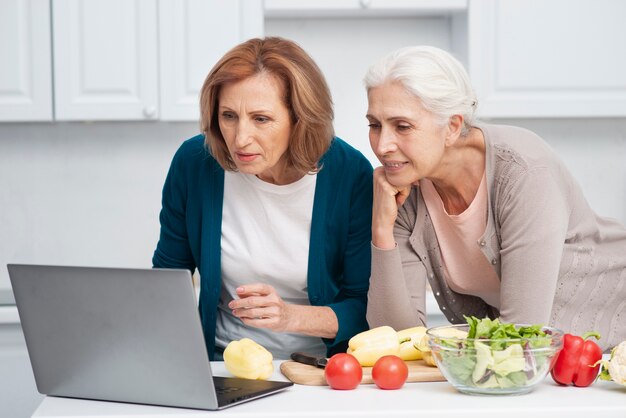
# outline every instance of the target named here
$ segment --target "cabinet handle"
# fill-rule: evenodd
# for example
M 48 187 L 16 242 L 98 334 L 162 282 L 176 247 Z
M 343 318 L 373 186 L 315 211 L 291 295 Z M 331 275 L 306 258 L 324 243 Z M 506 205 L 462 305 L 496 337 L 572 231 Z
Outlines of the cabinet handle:
M 143 108 L 143 113 L 146 118 L 151 118 L 155 117 L 156 113 L 156 107 L 154 106 L 147 106 Z

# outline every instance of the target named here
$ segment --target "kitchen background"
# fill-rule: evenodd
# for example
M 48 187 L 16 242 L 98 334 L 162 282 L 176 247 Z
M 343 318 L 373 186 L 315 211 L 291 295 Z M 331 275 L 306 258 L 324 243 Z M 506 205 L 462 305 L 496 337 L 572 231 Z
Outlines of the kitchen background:
M 254 36 L 279 35 L 298 41 L 316 60 L 329 81 L 335 104 L 336 134 L 362 151 L 376 167 L 377 163 L 369 147 L 365 115 L 367 104 L 361 80 L 368 66 L 387 52 L 405 45 L 430 44 L 449 50 L 468 66 L 479 97 L 479 113 L 485 120 L 527 127 L 547 140 L 578 179 L 592 207 L 600 214 L 626 222 L 626 57 L 621 43 L 626 36 L 622 21 L 626 13 L 626 3 L 616 0 L 438 0 L 284 0 L 148 0 L 92 2 L 80 0 L 1 0 L 0 5 L 0 287 L 0 416 L 29 417 L 42 397 L 36 392 L 5 266 L 9 262 L 138 267 L 149 267 L 159 231 L 160 192 L 171 158 L 182 141 L 198 133 L 196 97 L 204 77 L 216 59 L 237 42 Z M 435 305 L 429 305 L 432 323 L 444 320 Z

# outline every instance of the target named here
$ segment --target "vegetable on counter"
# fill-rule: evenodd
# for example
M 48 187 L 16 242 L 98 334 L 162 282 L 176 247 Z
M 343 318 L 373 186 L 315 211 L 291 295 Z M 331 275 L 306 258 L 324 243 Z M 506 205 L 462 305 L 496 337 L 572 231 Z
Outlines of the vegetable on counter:
M 621 385 L 626 386 L 626 341 L 623 341 L 612 349 L 609 360 L 601 360 L 597 363 L 602 365 L 602 370 L 599 378 L 603 380 L 611 380 Z
M 353 355 L 346 353 L 339 353 L 332 356 L 327 362 L 324 373 L 326 381 L 332 389 L 343 390 L 351 390 L 356 388 L 362 380 L 363 372 L 362 368 L 358 361 Z
M 398 335 L 392 327 L 388 326 L 380 326 L 357 334 L 349 340 L 347 353 L 352 355 L 357 359 L 361 366 L 373 366 L 378 359 L 386 355 L 399 355 L 400 344 Z
M 397 334 L 400 344 L 398 356 L 403 360 L 407 361 L 418 360 L 423 358 L 422 352 L 415 347 L 424 337 L 426 333 L 426 327 L 420 326 L 410 328 L 398 331 Z
M 389 390 L 393 390 L 400 389 L 406 381 L 408 377 L 408 367 L 402 358 L 394 355 L 386 355 L 377 360 L 372 369 L 372 378 L 374 382 L 380 389 Z
M 236 377 L 257 380 L 264 380 L 269 378 L 273 372 L 273 356 L 267 349 L 249 338 L 244 338 L 237 341 L 232 341 L 228 344 L 223 353 L 224 362 L 226 369 Z
M 440 361 L 445 362 L 447 371 L 454 375 L 456 381 L 463 382 L 467 387 L 484 388 L 509 388 L 526 386 L 531 382 L 544 376 L 550 366 L 548 350 L 544 355 L 541 349 L 550 346 L 551 342 L 550 336 L 543 331 L 541 325 L 519 326 L 502 323 L 497 319 L 492 320 L 488 318 L 480 319 L 473 317 L 466 317 L 469 327 L 467 336 L 436 334 L 436 344 L 449 348 L 449 350 L 439 350 L 438 355 L 443 356 Z M 441 332 L 449 330 L 443 328 Z M 458 332 L 461 330 L 449 329 Z
M 418 347 L 426 335 L 426 327 L 420 326 L 405 329 L 396 332 L 391 326 L 380 326 L 360 333 L 356 335 L 349 340 L 347 353 L 354 355 L 359 361 L 361 365 L 366 367 L 374 365 L 377 360 L 386 355 L 394 355 L 400 357 L 403 361 L 408 361 L 424 359 L 428 365 L 435 366 L 434 361 L 429 362 L 424 356 L 424 350 L 420 350 Z
M 563 340 L 563 347 L 557 358 L 556 362 L 551 372 L 553 379 L 558 383 L 562 385 L 572 385 L 580 387 L 585 387 L 591 385 L 596 379 L 598 375 L 600 367 L 599 361 L 602 359 L 602 349 L 593 341 L 586 338 L 593 337 L 599 340 L 601 336 L 594 332 L 587 332 L 582 337 L 570 334 L 565 334 Z
M 430 348 L 428 344 L 428 336 L 424 335 L 421 339 L 414 343 L 414 348 L 421 353 L 423 359 L 426 364 L 433 367 L 438 367 L 433 356 Z M 467 337 L 467 332 L 453 328 L 447 329 L 442 329 L 439 334 L 441 337 L 452 338 L 458 338 L 462 339 Z

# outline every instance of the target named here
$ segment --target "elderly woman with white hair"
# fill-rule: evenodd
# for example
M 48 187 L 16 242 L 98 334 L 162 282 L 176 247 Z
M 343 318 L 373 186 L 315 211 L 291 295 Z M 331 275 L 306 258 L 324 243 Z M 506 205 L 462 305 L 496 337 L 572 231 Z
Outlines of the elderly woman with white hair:
M 463 315 L 498 317 L 505 322 L 548 324 L 576 334 L 594 330 L 602 334 L 601 346 L 606 349 L 626 339 L 626 229 L 616 221 L 599 217 L 591 209 L 575 179 L 547 144 L 536 134 L 517 127 L 475 123 L 474 116 L 477 100 L 464 67 L 447 52 L 433 47 L 408 47 L 393 52 L 369 70 L 365 78 L 369 104 L 367 114 L 370 130 L 370 143 L 382 166 L 375 170 L 372 234 L 372 272 L 368 297 L 367 318 L 370 326 L 390 325 L 399 330 L 425 323 L 425 288 L 429 282 L 441 310 L 452 324 L 464 322 Z

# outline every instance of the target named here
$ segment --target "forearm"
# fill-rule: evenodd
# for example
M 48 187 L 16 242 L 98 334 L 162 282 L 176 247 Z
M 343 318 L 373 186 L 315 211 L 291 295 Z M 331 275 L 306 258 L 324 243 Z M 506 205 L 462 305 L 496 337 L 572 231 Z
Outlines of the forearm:
M 394 227 L 398 214 L 398 208 L 401 207 L 409 195 L 411 190 L 410 186 L 399 188 L 390 184 L 387 179 L 383 167 L 378 167 L 374 173 L 374 185 L 372 215 L 371 227 L 372 229 L 372 242 L 377 248 L 385 250 L 390 250 L 394 248 L 396 244 L 394 236 Z
M 563 244 L 549 236 L 544 236 L 533 242 L 520 246 L 518 250 L 507 253 L 502 259 L 501 302 L 500 316 L 503 322 L 549 324 L 559 275 L 559 270 L 562 254 Z M 559 231 L 553 230 L 553 236 L 560 236 Z
M 372 225 L 372 244 L 376 247 L 383 250 L 390 250 L 395 248 L 396 244 L 395 239 L 393 233 L 393 226 L 381 225 L 374 221 Z
M 368 295 L 367 318 L 370 327 L 388 325 L 399 330 L 425 324 L 423 283 L 420 284 L 420 276 L 417 270 L 417 263 L 412 263 L 414 268 L 409 267 L 403 271 L 399 250 L 383 250 L 372 247 L 372 273 Z M 404 278 L 407 272 L 412 285 L 410 288 Z
M 322 306 L 288 305 L 287 313 L 288 319 L 288 326 L 285 331 L 324 338 L 333 339 L 337 334 L 339 326 L 337 317 L 335 313 L 330 307 Z

